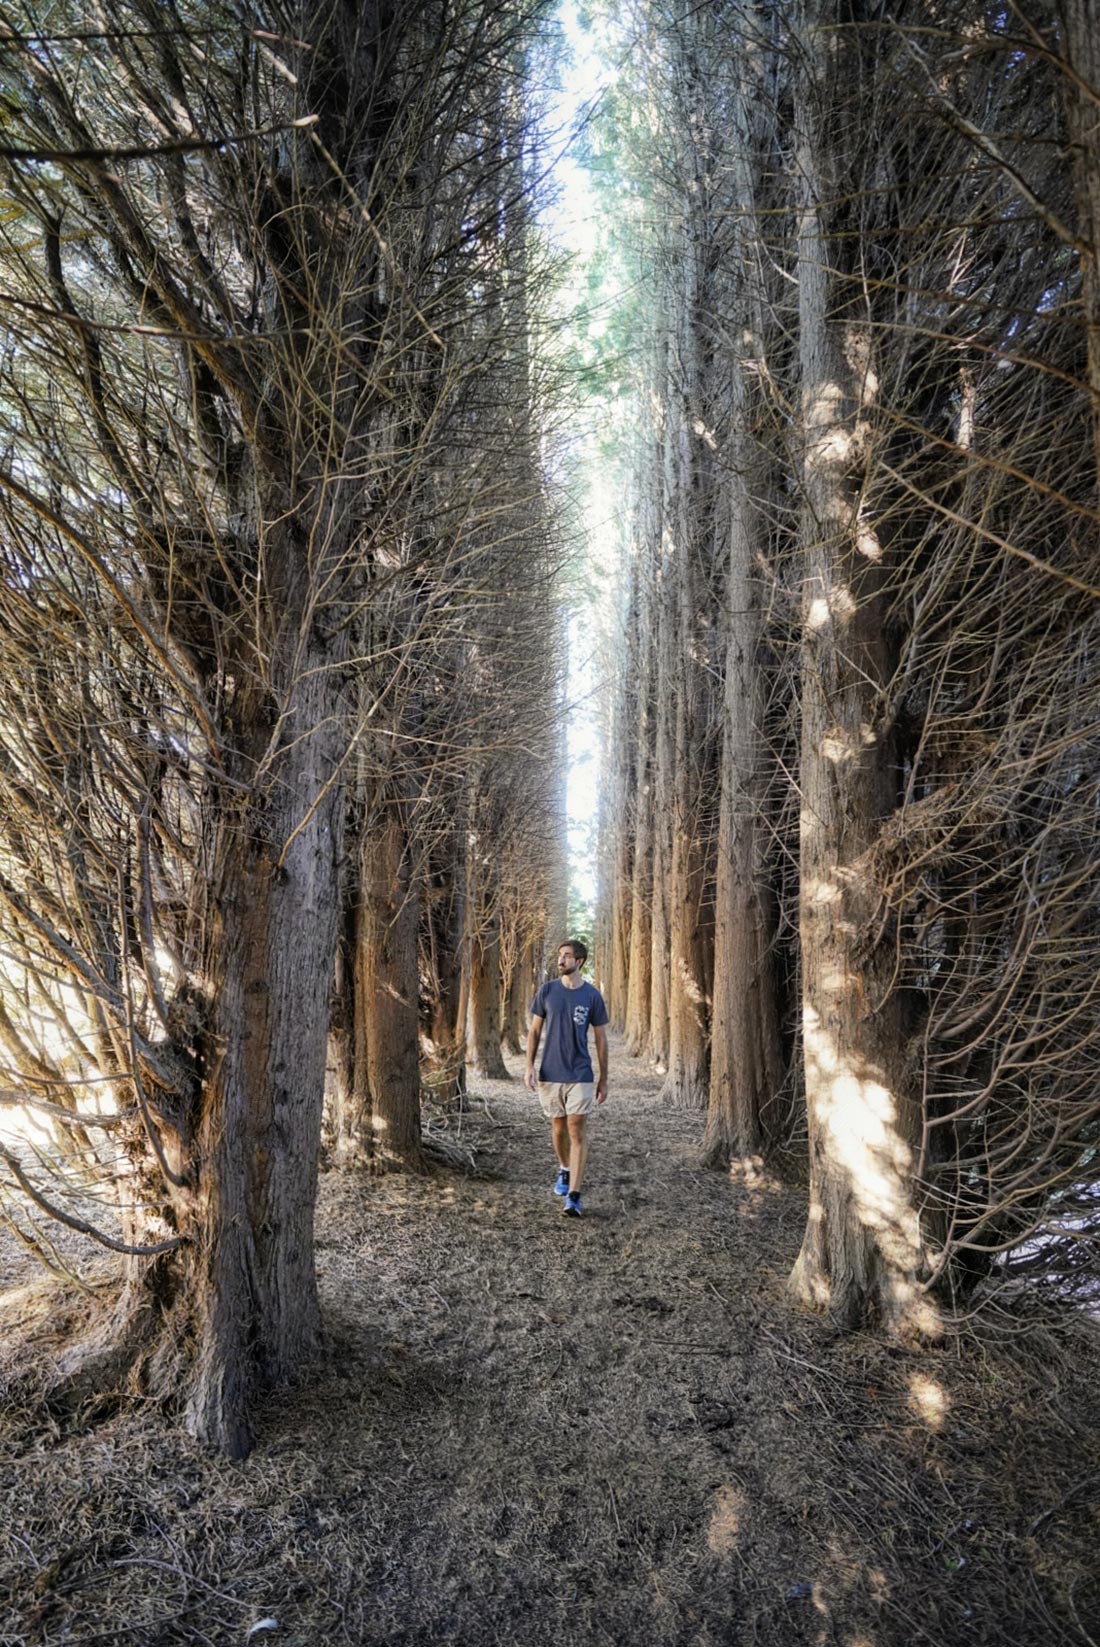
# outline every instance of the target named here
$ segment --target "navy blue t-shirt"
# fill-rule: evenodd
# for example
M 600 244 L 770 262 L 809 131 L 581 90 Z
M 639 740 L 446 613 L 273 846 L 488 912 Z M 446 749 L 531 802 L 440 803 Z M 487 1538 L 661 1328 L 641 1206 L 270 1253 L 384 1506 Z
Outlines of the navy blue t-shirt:
M 584 981 L 578 988 L 569 988 L 559 979 L 552 979 L 541 985 L 531 1005 L 531 1014 L 544 1019 L 543 1052 L 539 1075 L 541 1081 L 551 1083 L 593 1082 L 594 1076 L 587 1044 L 588 1027 L 607 1025 L 608 1015 L 602 996 L 594 986 Z

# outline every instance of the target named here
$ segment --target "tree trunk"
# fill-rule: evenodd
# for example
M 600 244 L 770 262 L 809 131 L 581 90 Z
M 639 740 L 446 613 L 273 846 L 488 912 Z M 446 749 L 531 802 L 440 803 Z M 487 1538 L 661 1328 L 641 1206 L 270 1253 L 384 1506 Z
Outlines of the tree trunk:
M 749 439 L 735 435 L 731 505 L 728 640 L 726 654 L 723 744 L 717 873 L 713 1035 L 708 1116 L 703 1155 L 710 1165 L 727 1165 L 732 1157 L 753 1157 L 765 1149 L 763 1115 L 778 1087 L 782 1073 L 772 955 L 775 932 L 774 900 L 763 878 L 759 834 L 762 806 L 762 705 L 759 687 L 760 613 L 755 571 L 756 535 L 751 478 L 755 470 Z M 734 427 L 745 427 L 741 419 L 735 405 Z
M 625 1023 L 628 985 L 630 942 L 628 929 L 631 873 L 631 846 L 625 835 L 625 824 L 620 810 L 614 863 L 611 917 L 611 938 L 612 946 L 610 998 L 607 1002 L 610 1023 L 616 1029 L 621 1029 Z M 621 781 L 621 787 L 625 789 L 625 781 Z
M 698 371 L 698 255 L 694 215 L 688 214 L 682 260 L 686 273 L 678 369 L 681 376 L 669 386 L 668 517 L 673 531 L 677 601 L 677 640 L 672 677 L 674 709 L 671 856 L 668 902 L 670 967 L 668 1072 L 662 1090 L 662 1099 L 681 1109 L 704 1109 L 707 1104 L 709 1012 L 704 906 L 705 866 L 700 813 L 704 726 L 698 663 L 697 604 L 702 597 L 696 582 L 699 524 L 693 505 L 702 484 L 699 471 L 701 442 L 694 433 L 700 427 Z
M 655 669 L 655 637 L 651 632 L 653 599 L 654 545 L 659 539 L 659 523 L 652 518 L 654 503 L 652 488 L 643 479 L 638 500 L 639 532 L 639 596 L 637 608 L 637 685 L 634 792 L 632 813 L 634 826 L 630 896 L 628 983 L 625 1022 L 625 1050 L 632 1056 L 642 1056 L 649 1050 L 652 971 L 653 823 L 653 680 Z M 648 443 L 642 449 L 652 454 Z
M 655 751 L 652 807 L 653 829 L 653 855 L 651 927 L 651 977 L 649 1053 L 659 1073 L 668 1071 L 670 959 L 668 893 L 671 871 L 671 840 L 673 717 L 673 667 L 675 619 L 669 557 L 665 546 L 658 569 L 657 681 L 655 719 Z
M 376 1170 L 424 1171 L 425 1165 L 421 1141 L 418 1012 L 418 888 L 410 872 L 407 807 L 397 800 L 367 820 L 360 837 L 358 886 L 355 913 L 354 1020 L 352 1083 L 337 1149 L 341 1158 Z
M 445 837 L 442 853 L 433 859 L 427 881 L 427 894 L 420 922 L 420 972 L 423 983 L 420 1004 L 421 1048 L 430 1087 L 446 1099 L 465 1091 L 465 1003 L 463 958 L 466 922 L 465 877 L 465 852 L 457 833 Z
M 485 916 L 479 930 L 471 934 L 466 1058 L 467 1068 L 488 1079 L 509 1079 L 501 1052 L 499 935 L 496 930 L 495 916 Z
M 535 990 L 535 962 L 533 941 L 529 938 L 523 944 L 516 959 L 505 995 L 503 1046 L 514 1055 L 524 1055 L 530 1003 Z
M 467 944 L 466 1068 L 487 1079 L 508 1080 L 508 1073 L 501 1052 L 501 988 L 499 914 L 496 905 L 496 889 L 490 878 L 491 862 L 486 843 L 478 826 L 477 795 L 471 797 L 469 838 L 466 875 L 468 927 Z
M 871 460 L 874 407 L 873 339 L 856 282 L 842 278 L 854 255 L 851 236 L 836 236 L 846 200 L 859 199 L 858 154 L 847 172 L 831 143 L 853 118 L 844 102 L 861 84 L 860 43 L 850 27 L 850 7 L 822 0 L 804 11 L 804 72 L 796 118 L 797 173 L 801 180 L 799 264 L 804 566 L 802 609 L 801 891 L 800 902 L 805 1079 L 810 1141 L 810 1210 L 802 1247 L 790 1279 L 792 1294 L 849 1327 L 876 1314 L 898 1324 L 917 1314 L 914 1280 L 923 1256 L 912 1178 L 920 1140 L 919 1110 L 906 1080 L 900 992 L 893 988 L 893 948 L 871 937 L 880 904 L 869 854 L 898 797 L 887 700 L 893 667 L 881 553 L 870 522 L 861 516 L 861 492 Z
M 278 703 L 286 705 L 280 751 L 270 759 L 271 717 L 267 694 L 257 687 L 240 705 L 237 773 L 248 782 L 266 758 L 270 762 L 262 788 L 250 783 L 249 802 L 227 818 L 215 846 L 206 971 L 217 983 L 197 1134 L 200 1162 L 195 1239 L 188 1256 L 190 1278 L 179 1294 L 198 1336 L 197 1368 L 187 1399 L 188 1425 L 197 1437 L 235 1458 L 249 1451 L 248 1400 L 256 1384 L 284 1382 L 318 1348 L 319 1312 L 313 1260 L 313 1221 L 331 984 L 339 903 L 338 856 L 342 811 L 339 786 L 332 782 L 340 754 L 340 698 L 333 647 L 313 638 L 306 617 L 309 529 L 285 521 L 267 535 L 266 559 L 273 582 L 287 593 L 274 654 L 268 661 Z
M 744 315 L 741 356 L 734 360 L 729 427 L 728 537 L 729 549 L 713 996 L 713 1025 L 708 1114 L 703 1159 L 717 1167 L 762 1153 L 766 1142 L 763 1118 L 780 1083 L 782 1070 L 773 957 L 776 924 L 774 895 L 765 878 L 761 836 L 764 794 L 763 693 L 761 686 L 762 619 L 758 560 L 766 546 L 766 530 L 756 500 L 764 494 L 765 471 L 754 430 L 759 407 L 752 387 L 764 380 L 764 304 L 753 181 L 753 106 L 759 89 L 745 40 L 734 114 L 735 258 L 736 284 L 734 295 Z

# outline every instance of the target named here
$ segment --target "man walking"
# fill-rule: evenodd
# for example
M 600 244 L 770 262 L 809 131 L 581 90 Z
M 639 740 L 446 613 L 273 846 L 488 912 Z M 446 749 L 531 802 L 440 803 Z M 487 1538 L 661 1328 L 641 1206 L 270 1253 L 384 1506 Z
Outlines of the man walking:
M 608 1098 L 607 1011 L 601 994 L 581 976 L 588 952 L 584 943 L 574 940 L 560 945 L 557 956 L 558 977 L 541 985 L 532 1003 L 526 1054 L 525 1084 L 533 1093 L 536 1089 L 535 1060 L 544 1024 L 547 1036 L 536 1085 L 544 1115 L 551 1121 L 553 1145 L 560 1166 L 553 1192 L 563 1198 L 563 1214 L 576 1218 L 582 1215 L 581 1192 L 587 1149 L 587 1117 Z M 600 1079 L 595 1083 L 587 1041 L 589 1025 L 594 1029 Z

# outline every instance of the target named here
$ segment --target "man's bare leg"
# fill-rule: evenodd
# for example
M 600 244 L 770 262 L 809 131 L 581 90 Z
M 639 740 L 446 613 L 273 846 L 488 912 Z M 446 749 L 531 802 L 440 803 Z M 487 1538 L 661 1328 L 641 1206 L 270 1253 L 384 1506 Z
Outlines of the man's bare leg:
M 566 1116 L 555 1116 L 552 1120 L 552 1138 L 555 1151 L 560 1166 L 564 1169 L 568 1169 L 570 1165 L 570 1141 Z
M 588 1147 L 586 1120 L 585 1115 L 571 1115 L 567 1116 L 568 1135 L 570 1147 L 569 1160 L 569 1187 L 571 1193 L 580 1193 Z

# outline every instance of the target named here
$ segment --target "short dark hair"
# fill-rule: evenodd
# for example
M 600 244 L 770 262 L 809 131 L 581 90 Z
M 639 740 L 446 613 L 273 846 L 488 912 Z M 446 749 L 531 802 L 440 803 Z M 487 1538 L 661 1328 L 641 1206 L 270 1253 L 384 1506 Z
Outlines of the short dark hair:
M 563 940 L 559 945 L 558 949 L 567 947 L 571 949 L 576 960 L 583 966 L 588 959 L 588 950 L 583 941 L 576 939 Z

